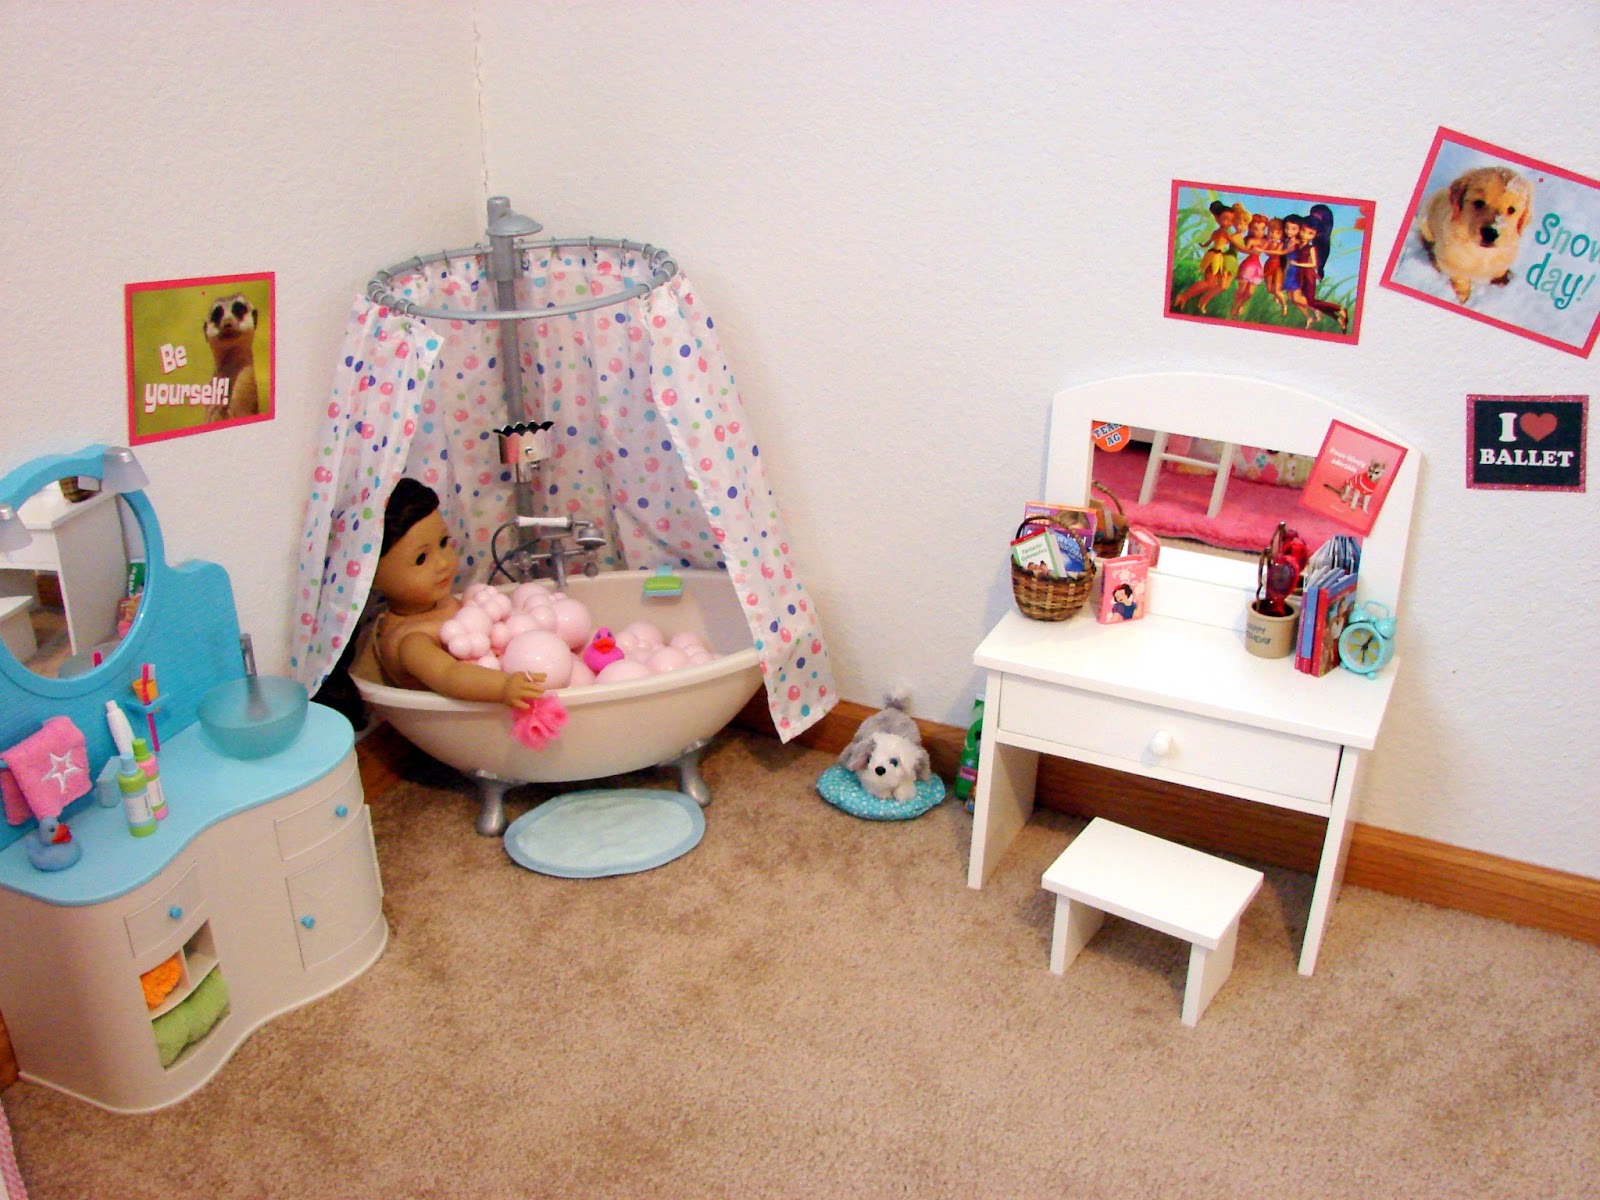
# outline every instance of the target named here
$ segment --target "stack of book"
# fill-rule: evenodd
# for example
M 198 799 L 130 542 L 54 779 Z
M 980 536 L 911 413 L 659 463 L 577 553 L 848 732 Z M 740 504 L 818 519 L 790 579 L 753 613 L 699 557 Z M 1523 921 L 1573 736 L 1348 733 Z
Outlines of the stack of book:
M 1295 657 L 1295 669 L 1316 676 L 1323 676 L 1339 665 L 1338 641 L 1354 606 L 1360 559 L 1360 541 L 1354 536 L 1340 535 L 1330 539 L 1310 557 L 1302 577 L 1301 619 L 1299 623 Z
M 1094 543 L 1096 518 L 1092 509 L 1034 501 L 1026 504 L 1022 522 L 1011 544 L 1012 558 L 1017 567 L 1034 575 L 1061 578 L 1079 575 L 1088 569 L 1088 558 Z

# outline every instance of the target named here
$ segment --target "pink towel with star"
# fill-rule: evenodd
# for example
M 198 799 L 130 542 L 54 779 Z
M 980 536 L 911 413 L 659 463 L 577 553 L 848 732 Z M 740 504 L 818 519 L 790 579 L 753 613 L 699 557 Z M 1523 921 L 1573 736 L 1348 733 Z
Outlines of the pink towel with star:
M 68 716 L 55 716 L 45 721 L 39 731 L 0 753 L 15 787 L 3 787 L 7 821 L 18 825 L 30 815 L 42 819 L 56 817 L 68 804 L 89 792 L 93 784 L 88 768 L 85 741 L 82 733 Z M 23 810 L 19 818 L 16 794 L 20 794 Z

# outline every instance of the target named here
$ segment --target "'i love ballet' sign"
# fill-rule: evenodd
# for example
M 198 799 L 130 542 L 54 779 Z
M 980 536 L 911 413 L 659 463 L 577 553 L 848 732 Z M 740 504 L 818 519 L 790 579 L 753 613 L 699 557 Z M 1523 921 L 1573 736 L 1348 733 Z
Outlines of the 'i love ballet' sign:
M 1584 492 L 1587 396 L 1494 396 L 1474 395 L 1467 398 L 1468 451 L 1466 469 L 1468 487 Z

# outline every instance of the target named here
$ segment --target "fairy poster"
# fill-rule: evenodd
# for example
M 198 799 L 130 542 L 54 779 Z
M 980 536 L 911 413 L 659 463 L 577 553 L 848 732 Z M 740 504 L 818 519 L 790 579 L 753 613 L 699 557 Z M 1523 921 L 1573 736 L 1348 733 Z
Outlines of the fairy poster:
M 1256 188 L 1249 189 L 1179 180 L 1172 183 L 1165 315 L 1179 319 L 1231 325 L 1351 344 L 1358 342 L 1374 205 L 1372 201 Z

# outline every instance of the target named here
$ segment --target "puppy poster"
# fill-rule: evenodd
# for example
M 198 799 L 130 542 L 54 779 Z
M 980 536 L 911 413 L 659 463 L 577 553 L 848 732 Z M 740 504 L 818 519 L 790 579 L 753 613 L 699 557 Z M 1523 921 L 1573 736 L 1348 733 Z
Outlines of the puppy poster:
M 268 420 L 273 416 L 273 379 L 274 275 L 266 273 L 126 284 L 125 291 L 130 444 L 138 444 L 196 433 L 217 427 Z
M 1369 533 L 1378 516 L 1406 453 L 1405 448 L 1339 421 L 1332 421 L 1301 496 L 1302 505 L 1350 527 L 1363 536 Z
M 1205 321 L 1354 344 L 1358 337 L 1368 258 L 1368 236 L 1375 207 L 1371 201 L 1181 181 L 1172 184 L 1165 316 L 1179 319 Z
M 1579 356 L 1587 356 L 1595 346 L 1600 314 L 1600 182 L 1441 127 L 1436 134 L 1384 273 L 1383 285 L 1445 309 Z

